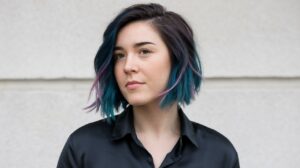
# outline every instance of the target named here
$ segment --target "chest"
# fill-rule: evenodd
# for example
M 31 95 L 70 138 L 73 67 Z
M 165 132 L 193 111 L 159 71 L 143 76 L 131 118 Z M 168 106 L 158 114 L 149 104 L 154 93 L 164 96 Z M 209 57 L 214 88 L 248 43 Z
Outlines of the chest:
M 76 152 L 76 161 L 81 168 L 97 168 L 101 167 L 110 168 L 140 168 L 138 167 L 147 168 L 183 168 L 224 168 L 224 158 L 216 153 L 212 154 L 208 152 L 213 150 L 199 150 L 190 143 L 188 143 L 186 139 L 181 142 L 177 140 L 172 140 L 172 143 L 157 143 L 155 144 L 147 142 L 144 142 L 144 144 L 140 144 L 139 141 L 134 140 L 129 136 L 128 139 L 104 144 L 103 141 L 100 145 L 95 145 L 95 143 L 91 143 L 87 144 L 78 151 L 82 152 Z
M 178 138 L 180 137 L 172 137 L 174 138 L 164 139 L 140 139 L 144 147 L 151 157 L 149 155 L 149 160 L 153 162 L 155 168 L 158 168 L 162 164 L 166 157 L 168 153 L 170 153 L 173 149 L 178 141 Z

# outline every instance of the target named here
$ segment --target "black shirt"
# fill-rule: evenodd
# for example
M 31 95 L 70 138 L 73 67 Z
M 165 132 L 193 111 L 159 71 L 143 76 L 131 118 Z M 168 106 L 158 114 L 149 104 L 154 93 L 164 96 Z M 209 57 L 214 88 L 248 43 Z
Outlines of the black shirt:
M 104 119 L 88 124 L 74 131 L 69 137 L 63 149 L 58 162 L 57 168 L 153 168 L 154 166 L 151 155 L 143 146 L 136 136 L 133 124 L 133 113 L 132 106 L 129 106 L 120 114 L 116 116 L 116 121 L 110 124 Z M 214 130 L 197 123 L 190 121 L 178 105 L 181 128 L 181 135 L 178 141 L 174 147 L 166 156 L 159 168 L 239 168 L 239 162 L 237 153 L 233 146 L 227 138 Z

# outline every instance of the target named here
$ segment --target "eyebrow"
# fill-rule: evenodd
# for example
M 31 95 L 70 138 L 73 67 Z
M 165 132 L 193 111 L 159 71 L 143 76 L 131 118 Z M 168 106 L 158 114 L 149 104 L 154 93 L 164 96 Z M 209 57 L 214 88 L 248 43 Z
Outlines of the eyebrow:
M 154 45 L 155 45 L 155 43 L 149 42 L 145 41 L 147 42 L 141 42 L 134 44 L 134 48 L 138 48 L 138 47 L 149 44 Z M 119 46 L 115 46 L 114 49 L 115 50 L 123 50 L 123 47 Z

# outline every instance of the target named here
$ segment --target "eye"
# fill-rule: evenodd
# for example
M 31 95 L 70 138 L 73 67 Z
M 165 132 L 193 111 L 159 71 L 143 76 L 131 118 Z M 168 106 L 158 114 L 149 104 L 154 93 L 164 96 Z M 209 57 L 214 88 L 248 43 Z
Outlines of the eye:
M 141 49 L 139 52 L 139 54 L 144 55 L 150 54 L 152 52 L 150 50 L 146 49 Z
M 124 54 L 120 53 L 115 53 L 113 56 L 115 60 L 119 60 L 125 57 Z

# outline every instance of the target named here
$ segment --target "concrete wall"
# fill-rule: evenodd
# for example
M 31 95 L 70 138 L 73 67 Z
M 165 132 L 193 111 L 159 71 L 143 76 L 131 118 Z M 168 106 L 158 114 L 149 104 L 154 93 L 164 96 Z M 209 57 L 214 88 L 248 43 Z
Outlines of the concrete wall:
M 241 167 L 247 168 L 280 168 L 285 167 L 294 168 L 300 166 L 300 102 L 300 0 L 254 0 L 250 1 L 230 0 L 216 0 L 212 1 L 200 0 L 182 1 L 178 0 L 154 1 L 159 2 L 168 8 L 181 14 L 189 21 L 195 32 L 204 68 L 205 80 L 200 94 L 190 107 L 184 110 L 191 119 L 215 129 L 227 136 L 235 146 L 239 154 Z M 81 109 L 86 106 L 89 91 L 94 74 L 93 69 L 93 59 L 100 44 L 103 31 L 105 27 L 114 16 L 124 7 L 137 2 L 146 2 L 129 0 L 115 1 L 91 0 L 87 1 L 31 0 L 24 1 L 8 0 L 0 0 L 0 124 L 1 130 L 0 147 L 0 167 L 18 168 L 16 167 L 40 168 L 55 167 L 58 157 L 69 134 L 77 128 L 89 122 L 100 119 L 99 113 L 86 113 Z

